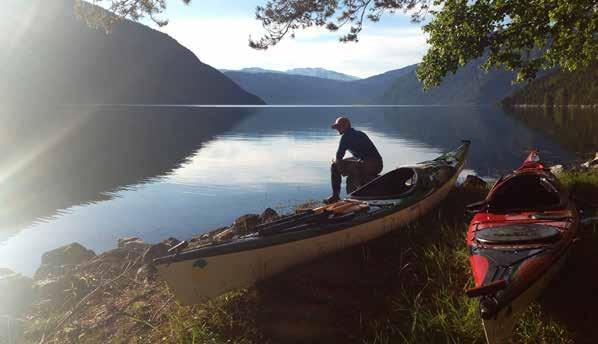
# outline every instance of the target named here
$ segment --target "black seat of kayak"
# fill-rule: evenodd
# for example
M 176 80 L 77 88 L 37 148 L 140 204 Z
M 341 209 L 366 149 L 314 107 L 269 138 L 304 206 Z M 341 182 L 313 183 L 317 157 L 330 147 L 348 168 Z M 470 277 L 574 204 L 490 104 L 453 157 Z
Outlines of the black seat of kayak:
M 542 243 L 558 240 L 561 236 L 560 232 L 556 227 L 538 224 L 515 224 L 513 225 L 509 225 L 497 227 L 482 229 L 476 232 L 475 237 L 478 242 L 485 244 L 519 244 Z
M 393 199 L 402 197 L 408 194 L 414 189 L 417 182 L 417 174 L 413 168 L 406 167 L 404 168 L 399 168 L 389 172 L 373 180 L 369 183 L 350 194 L 350 198 L 361 200 L 374 200 Z
M 490 209 L 494 211 L 499 211 L 503 212 L 523 210 L 545 210 L 554 208 L 560 206 L 561 200 L 558 192 L 551 183 L 543 177 L 536 174 L 522 174 L 508 179 L 494 194 L 488 203 Z

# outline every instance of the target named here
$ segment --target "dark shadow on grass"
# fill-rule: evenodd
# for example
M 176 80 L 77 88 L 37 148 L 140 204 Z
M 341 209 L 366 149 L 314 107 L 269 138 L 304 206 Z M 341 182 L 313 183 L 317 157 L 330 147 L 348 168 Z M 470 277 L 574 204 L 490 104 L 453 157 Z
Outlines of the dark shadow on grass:
M 596 343 L 598 339 L 598 327 L 596 323 L 596 312 L 598 308 L 598 225 L 593 225 L 581 227 L 580 240 L 575 243 L 568 260 L 563 270 L 544 292 L 540 302 L 547 315 L 552 317 L 564 326 L 572 335 L 576 343 Z
M 445 202 L 415 223 L 376 240 L 329 255 L 289 270 L 257 285 L 255 289 L 250 290 L 253 308 L 245 315 L 252 318 L 262 341 L 274 343 L 338 343 L 359 342 L 375 336 L 377 330 L 372 324 L 398 323 L 396 306 L 393 302 L 404 290 L 412 291 L 414 295 L 421 290 L 422 278 L 415 282 L 413 275 L 418 273 L 417 258 L 413 248 L 430 246 L 438 242 L 442 224 L 466 223 L 467 219 L 464 210 L 464 206 L 483 197 L 484 191 L 467 193 L 461 191 L 451 193 Z

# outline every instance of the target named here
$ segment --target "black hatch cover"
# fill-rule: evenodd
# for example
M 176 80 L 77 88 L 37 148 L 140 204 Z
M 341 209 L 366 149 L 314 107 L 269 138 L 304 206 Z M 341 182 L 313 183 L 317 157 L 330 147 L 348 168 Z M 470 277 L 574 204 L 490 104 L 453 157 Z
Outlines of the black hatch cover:
M 481 243 L 490 244 L 513 244 L 538 243 L 557 240 L 560 236 L 560 232 L 556 227 L 539 224 L 515 224 L 504 226 L 482 229 L 477 232 L 475 236 L 476 240 Z

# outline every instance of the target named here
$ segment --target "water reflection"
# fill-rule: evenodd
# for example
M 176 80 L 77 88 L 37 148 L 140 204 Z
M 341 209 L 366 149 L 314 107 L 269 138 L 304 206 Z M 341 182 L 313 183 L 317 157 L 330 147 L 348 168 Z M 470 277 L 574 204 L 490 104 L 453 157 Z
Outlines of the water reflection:
M 507 113 L 512 117 L 538 132 L 547 135 L 552 140 L 558 142 L 564 146 L 570 151 L 575 153 L 577 157 L 584 160 L 594 156 L 594 153 L 598 151 L 598 110 L 594 109 L 577 107 L 535 108 L 523 108 L 507 109 Z
M 201 144 L 217 134 L 228 129 L 246 115 L 246 111 L 219 109 L 215 110 L 179 108 L 175 109 L 141 108 L 66 107 L 50 109 L 3 109 L 0 113 L 1 128 L 0 139 L 0 205 L 0 240 L 39 219 L 54 215 L 60 210 L 79 204 L 106 201 L 115 195 L 105 193 L 169 173 L 180 166 Z
M 464 138 L 473 140 L 468 167 L 483 175 L 492 175 L 518 167 L 528 148 L 541 148 L 548 160 L 560 161 L 572 159 L 575 155 L 546 135 L 530 129 L 522 122 L 505 114 L 498 108 L 405 107 L 391 108 L 267 108 L 253 109 L 227 108 L 136 107 L 132 108 L 71 108 L 67 111 L 53 113 L 39 112 L 23 118 L 3 112 L 10 126 L 3 127 L 2 144 L 6 154 L 1 163 L 2 202 L 9 205 L 2 210 L 0 238 L 0 264 L 30 274 L 38 264 L 41 253 L 74 240 L 98 251 L 113 248 L 118 237 L 136 235 L 150 242 L 173 236 L 182 238 L 229 223 L 242 213 L 259 212 L 267 206 L 282 209 L 309 199 L 321 199 L 329 194 L 329 164 L 338 144 L 339 136 L 329 125 L 342 112 L 352 119 L 354 126 L 367 132 L 383 156 L 386 171 L 398 166 L 432 158 L 441 152 L 454 148 Z
M 344 113 L 350 116 L 356 127 L 363 128 L 391 140 L 398 140 L 402 145 L 432 148 L 442 151 L 452 149 L 461 139 L 469 139 L 473 142 L 468 165 L 483 176 L 495 176 L 518 167 L 526 153 L 535 148 L 541 150 L 543 158 L 549 163 L 566 161 L 574 158 L 573 154 L 553 139 L 541 133 L 529 129 L 527 125 L 516 119 L 505 115 L 504 111 L 498 107 L 403 107 L 369 108 L 316 108 L 265 109 L 259 112 L 259 116 L 253 116 L 243 121 L 235 128 L 235 132 L 250 135 L 288 135 L 298 139 L 313 140 L 330 131 L 329 126 L 339 113 Z M 388 150 L 382 157 L 397 161 L 403 152 L 395 150 Z M 416 158 L 408 161 L 420 161 Z

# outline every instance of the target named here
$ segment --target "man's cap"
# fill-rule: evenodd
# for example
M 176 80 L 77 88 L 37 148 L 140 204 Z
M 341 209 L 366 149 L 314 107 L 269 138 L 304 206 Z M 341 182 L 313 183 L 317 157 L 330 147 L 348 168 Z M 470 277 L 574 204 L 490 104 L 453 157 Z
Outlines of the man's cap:
M 336 129 L 340 127 L 350 128 L 351 126 L 350 120 L 348 118 L 341 116 L 339 116 L 331 126 L 331 128 Z

